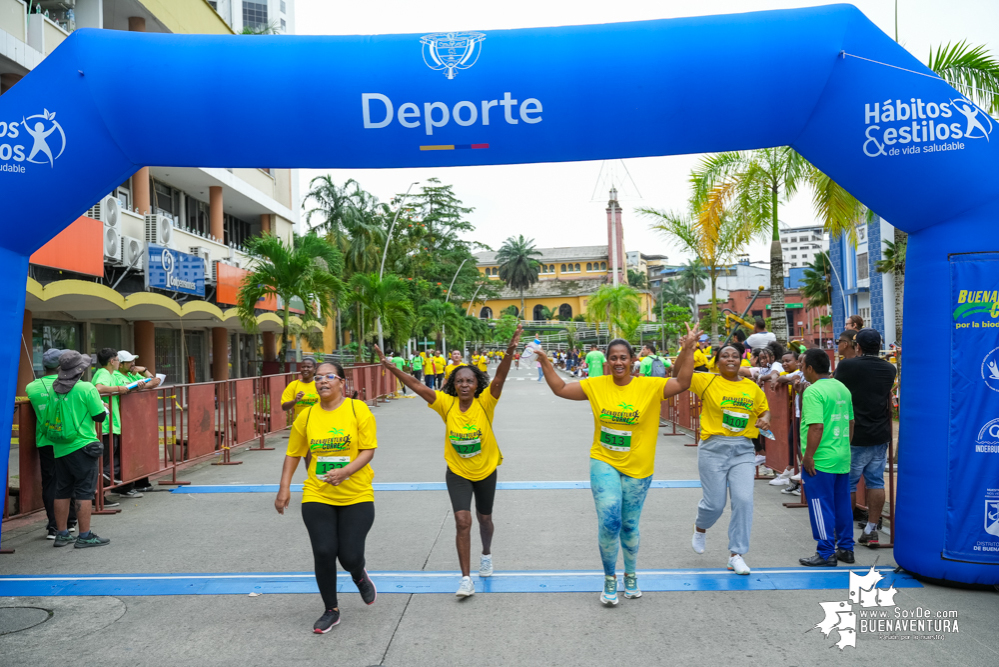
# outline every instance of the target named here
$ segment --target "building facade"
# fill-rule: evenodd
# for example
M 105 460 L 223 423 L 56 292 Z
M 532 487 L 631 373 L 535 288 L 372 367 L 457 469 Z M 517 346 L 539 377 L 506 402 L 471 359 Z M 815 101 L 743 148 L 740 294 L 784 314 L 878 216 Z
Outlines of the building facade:
M 877 271 L 877 263 L 882 259 L 886 241 L 894 239 L 894 227 L 876 216 L 869 221 L 859 224 L 856 229 L 857 244 L 855 248 L 845 235 L 832 239 L 829 252 L 833 272 L 832 299 L 833 329 L 837 335 L 844 329 L 846 319 L 851 315 L 859 315 L 864 318 L 865 325 L 876 329 L 881 333 L 885 346 L 895 341 L 894 280 L 893 274 L 882 274 Z
M 246 331 L 235 314 L 236 294 L 252 260 L 245 252 L 246 239 L 268 232 L 290 242 L 300 216 L 298 176 L 295 170 L 259 168 L 210 169 L 148 166 L 138 170 L 31 257 L 27 285 L 20 387 L 41 369 L 41 354 L 48 346 L 92 354 L 105 346 L 139 353 L 141 364 L 166 374 L 170 383 L 259 375 L 262 362 L 275 354 L 274 334 L 282 328 L 275 301 L 260 302 L 255 332 Z M 232 34 L 244 24 L 228 19 L 203 0 L 89 0 L 32 2 L 32 14 L 23 0 L 0 0 L 0 95 L 11 89 L 76 29 L 91 28 L 139 32 Z M 148 101 L 138 92 L 156 82 L 124 81 L 119 103 L 136 105 L 137 115 Z M 293 0 L 265 3 L 274 16 L 285 16 L 286 33 L 293 30 Z M 226 4 L 243 10 L 234 0 Z
M 817 255 L 829 249 L 829 239 L 822 225 L 816 225 L 793 227 L 780 222 L 778 231 L 784 265 L 784 276 L 788 276 L 791 269 L 805 267 L 812 263 Z

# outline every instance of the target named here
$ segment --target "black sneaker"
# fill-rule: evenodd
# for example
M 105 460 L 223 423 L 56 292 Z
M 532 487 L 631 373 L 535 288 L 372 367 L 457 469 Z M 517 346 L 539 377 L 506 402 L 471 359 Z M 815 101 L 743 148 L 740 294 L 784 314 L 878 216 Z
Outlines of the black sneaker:
M 81 548 L 105 546 L 110 542 L 110 538 L 101 538 L 91 531 L 89 535 L 76 538 L 75 548 Z
M 376 588 L 365 570 L 363 577 L 360 581 L 354 581 L 361 595 L 363 601 L 368 605 L 372 605 L 375 601 L 377 597 L 377 593 Z
M 77 537 L 67 533 L 64 535 L 57 532 L 54 538 L 54 547 L 61 547 L 70 545 L 77 541 Z
M 879 539 L 878 530 L 876 529 L 870 533 L 862 532 L 861 536 L 857 539 L 857 543 L 872 548 L 879 548 Z
M 134 488 L 126 492 L 123 492 L 119 495 L 124 498 L 128 498 L 133 499 L 142 498 L 143 494 L 139 492 Z
M 52 528 L 48 528 L 47 531 L 47 535 L 46 539 L 50 540 L 54 540 L 58 532 L 56 529 Z
M 145 485 L 141 486 L 136 486 L 135 489 L 140 492 L 150 492 L 154 491 L 154 487 L 151 485 Z
M 314 633 L 319 634 L 323 634 L 327 633 L 335 626 L 339 624 L 340 620 L 340 612 L 337 610 L 328 610 L 314 623 Z
M 836 554 L 837 560 L 849 564 L 855 564 L 855 556 L 854 551 L 850 550 L 841 549 L 837 549 Z
M 111 500 L 106 498 L 103 504 L 104 508 L 112 507 L 116 507 L 120 506 L 120 502 Z
M 799 559 L 799 564 L 810 567 L 837 567 L 837 556 L 833 553 L 829 558 L 825 558 L 817 553 L 808 558 L 803 558 Z

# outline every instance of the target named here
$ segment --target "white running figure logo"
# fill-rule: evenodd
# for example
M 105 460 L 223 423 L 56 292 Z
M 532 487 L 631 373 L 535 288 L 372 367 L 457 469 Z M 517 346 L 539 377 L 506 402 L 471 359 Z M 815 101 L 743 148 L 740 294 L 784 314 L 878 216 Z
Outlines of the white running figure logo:
M 56 112 L 48 112 L 46 108 L 42 114 L 37 114 L 27 118 L 22 117 L 22 127 L 33 139 L 33 145 L 27 158 L 27 162 L 44 165 L 44 161 L 38 161 L 33 158 L 39 153 L 44 154 L 48 159 L 50 166 L 54 167 L 54 162 L 64 151 L 66 142 L 65 135 L 59 123 L 54 120 Z M 54 155 L 51 148 L 48 144 L 48 137 L 58 129 L 63 142 L 58 154 Z M 45 130 L 45 125 L 43 121 L 48 121 L 52 123 L 51 129 Z M 32 125 L 28 122 L 32 119 L 41 119 Z
M 999 366 L 995 360 L 989 362 L 988 366 L 990 373 L 990 379 L 999 379 Z
M 971 104 L 968 100 L 964 99 L 952 100 L 953 107 L 965 117 L 967 122 L 967 126 L 964 132 L 964 136 L 970 138 L 985 138 L 989 142 L 989 134 L 992 128 L 991 120 L 988 120 L 989 126 L 987 131 L 978 118 L 979 110 Z M 981 137 L 972 135 L 971 131 L 977 128 L 983 133 Z

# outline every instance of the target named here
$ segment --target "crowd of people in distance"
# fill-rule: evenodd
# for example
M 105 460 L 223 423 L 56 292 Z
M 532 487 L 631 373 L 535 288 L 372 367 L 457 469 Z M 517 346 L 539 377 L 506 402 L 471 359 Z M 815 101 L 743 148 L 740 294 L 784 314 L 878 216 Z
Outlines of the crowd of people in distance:
M 162 381 L 137 363 L 138 356 L 127 351 L 103 348 L 96 355 L 97 368 L 90 382 L 81 379 L 92 366 L 91 357 L 72 350 L 48 349 L 42 355 L 43 375 L 27 385 L 25 391 L 36 417 L 35 442 L 40 461 L 43 503 L 47 519 L 47 536 L 57 548 L 72 545 L 76 548 L 106 546 L 111 540 L 96 535 L 89 527 L 98 486 L 98 475 L 103 474 L 105 486 L 116 486 L 121 498 L 140 498 L 149 485 L 148 478 L 122 485 L 121 479 L 121 417 L 120 397 L 131 392 L 153 389 Z M 104 498 L 104 507 L 113 507 L 120 503 Z M 94 424 L 100 424 L 102 433 L 99 438 Z
M 751 546 L 755 469 L 764 460 L 765 438 L 773 438 L 765 382 L 773 390 L 786 386 L 800 424 L 800 475 L 785 469 L 772 484 L 806 488 L 816 554 L 799 560 L 804 566 L 829 566 L 854 562 L 855 488 L 863 475 L 871 514 L 864 518 L 857 543 L 876 548 L 884 495 L 883 475 L 891 429 L 890 398 L 896 367 L 880 358 L 881 336 L 857 318 L 839 344 L 843 359 L 831 377 L 829 356 L 824 349 L 781 346 L 760 319 L 748 338 L 738 331 L 713 351 L 707 336 L 695 326 L 682 337 L 675 360 L 659 353 L 654 342 L 645 343 L 638 353 L 625 339 L 614 339 L 601 350 L 596 344 L 584 355 L 576 349 L 546 352 L 536 340 L 519 354 L 520 325 L 503 352 L 474 351 L 467 364 L 460 351 L 453 351 L 446 362 L 439 350 L 428 350 L 409 357 L 375 348 L 382 366 L 395 377 L 402 392 L 410 390 L 441 418 L 444 428 L 445 481 L 455 520 L 455 542 L 461 574 L 456 596 L 464 599 L 476 593 L 471 573 L 472 500 L 482 546 L 478 571 L 480 579 L 493 575 L 493 513 L 498 470 L 504 458 L 495 434 L 495 412 L 510 369 L 524 361 L 537 365 L 540 380 L 559 398 L 588 402 L 594 422 L 590 450 L 590 486 L 596 510 L 598 546 L 605 576 L 599 602 L 609 607 L 619 604 L 616 571 L 619 551 L 624 553 L 623 598 L 641 598 L 637 569 L 641 514 L 654 469 L 661 402 L 689 389 L 701 402 L 698 468 L 702 492 L 692 527 L 691 546 L 698 555 L 705 552 L 707 534 L 730 502 L 727 569 L 741 576 L 752 572 L 744 559 Z M 346 395 L 345 371 L 336 363 L 302 363 L 301 378 L 287 387 L 281 406 L 296 412 L 274 507 L 282 514 L 289 504 L 291 478 L 302 459 L 307 467 L 301 510 L 313 548 L 317 581 L 326 610 L 313 626 L 316 633 L 326 633 L 339 622 L 336 560 L 349 572 L 365 604 L 373 604 L 378 594 L 365 568 L 364 544 L 375 517 L 371 462 L 378 444 L 375 419 L 367 405 Z M 491 379 L 488 370 L 492 361 L 500 362 Z M 568 383 L 557 368 L 572 376 Z

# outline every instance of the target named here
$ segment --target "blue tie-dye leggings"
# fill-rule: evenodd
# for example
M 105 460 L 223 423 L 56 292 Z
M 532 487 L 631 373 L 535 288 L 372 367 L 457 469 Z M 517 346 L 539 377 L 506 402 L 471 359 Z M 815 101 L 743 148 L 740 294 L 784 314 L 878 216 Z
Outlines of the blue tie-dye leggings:
M 616 567 L 619 545 L 623 547 L 625 573 L 636 573 L 636 561 L 640 543 L 639 522 L 642 509 L 652 479 L 652 475 L 641 479 L 626 476 L 607 463 L 591 458 L 590 465 L 591 488 L 595 503 L 598 521 L 598 538 L 600 551 L 606 576 L 614 576 Z

